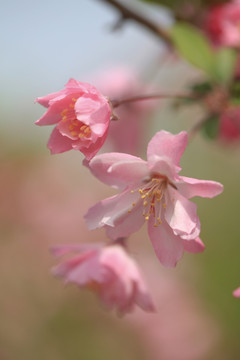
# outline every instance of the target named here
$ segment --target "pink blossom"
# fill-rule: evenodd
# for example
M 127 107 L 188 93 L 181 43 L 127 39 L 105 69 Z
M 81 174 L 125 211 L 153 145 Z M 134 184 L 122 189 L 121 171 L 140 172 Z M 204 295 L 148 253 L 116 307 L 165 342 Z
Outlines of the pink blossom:
M 240 0 L 233 0 L 221 5 L 217 5 L 211 8 L 208 13 L 206 19 L 205 28 L 208 34 L 215 45 L 234 47 L 238 47 L 240 44 L 240 27 L 239 29 L 240 21 Z
M 219 124 L 219 132 L 218 136 L 220 140 L 227 142 L 232 142 L 240 139 L 240 107 L 236 107 L 234 108 L 230 108 L 226 110 L 221 114 Z
M 140 101 L 124 104 L 114 109 L 114 114 L 118 117 L 119 121 L 112 121 L 110 127 L 106 144 L 110 146 L 113 151 L 117 151 L 129 153 L 134 155 L 138 153 L 145 139 L 145 137 L 149 123 L 149 118 L 151 115 L 151 111 L 158 105 L 158 101 L 151 101 Z M 146 85 L 139 81 L 138 76 L 128 68 L 119 67 L 117 68 L 111 69 L 101 75 L 97 80 L 98 88 L 112 99 L 117 100 L 151 92 L 151 91 Z
M 181 176 L 178 174 L 181 169 L 179 165 L 180 158 L 186 147 L 188 138 L 187 133 L 183 131 L 176 135 L 163 131 L 159 131 L 148 144 L 147 155 L 148 160 L 144 161 L 140 158 L 126 154 L 116 153 L 108 153 L 96 156 L 88 165 L 93 174 L 106 184 L 123 189 L 122 193 L 101 201 L 91 208 L 85 216 L 86 223 L 90 230 L 105 226 L 109 238 L 115 239 L 128 236 L 139 229 L 144 222 L 148 220 L 148 233 L 157 256 L 163 265 L 173 267 L 182 256 L 184 251 L 199 252 L 203 250 L 204 246 L 199 237 L 200 229 L 200 223 L 197 213 L 196 205 L 187 199 L 197 196 L 212 198 L 222 192 L 223 186 L 219 183 L 212 181 L 200 180 Z
M 239 287 L 233 291 L 233 296 L 237 298 L 240 298 L 240 287 Z
M 35 123 L 39 125 L 52 125 L 57 124 L 52 132 L 48 143 L 48 147 L 52 154 L 60 153 L 72 149 L 81 151 L 89 161 L 99 150 L 102 146 L 106 138 L 110 121 L 111 111 L 108 101 L 95 87 L 89 84 L 79 82 L 73 79 L 70 79 L 63 90 L 37 99 L 35 101 L 48 108 L 47 112 Z
M 116 308 L 120 313 L 124 313 L 132 311 L 135 304 L 147 311 L 154 311 L 155 308 L 136 263 L 127 254 L 121 245 L 116 244 L 104 247 L 102 244 L 77 244 L 73 245 L 67 245 L 57 246 L 51 250 L 55 256 L 61 256 L 71 251 L 77 251 L 81 253 L 60 264 L 53 268 L 53 274 L 64 278 L 66 283 L 75 283 L 81 287 L 85 287 L 97 293 L 104 304 L 109 308 Z

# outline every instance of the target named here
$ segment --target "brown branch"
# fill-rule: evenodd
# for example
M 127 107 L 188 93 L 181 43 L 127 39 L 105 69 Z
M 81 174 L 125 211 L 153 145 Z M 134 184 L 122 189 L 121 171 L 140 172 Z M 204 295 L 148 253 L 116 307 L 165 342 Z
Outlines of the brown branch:
M 140 101 L 169 98 L 172 98 L 177 99 L 175 98 L 184 99 L 196 99 L 196 97 L 194 94 L 186 93 L 185 94 L 183 93 L 176 94 L 172 93 L 152 93 L 154 94 L 140 95 L 139 95 L 122 99 L 120 100 L 110 99 L 111 104 L 113 108 L 115 108 L 121 105 L 128 103 Z
M 157 25 L 153 23 L 148 19 L 142 15 L 132 10 L 118 1 L 116 0 L 101 0 L 99 1 L 103 1 L 108 4 L 109 4 L 118 10 L 121 14 L 122 20 L 132 20 L 139 24 L 143 26 L 150 31 L 156 36 L 165 42 L 167 45 L 172 46 L 172 42 L 171 38 L 168 33 L 168 32 L 158 25 Z

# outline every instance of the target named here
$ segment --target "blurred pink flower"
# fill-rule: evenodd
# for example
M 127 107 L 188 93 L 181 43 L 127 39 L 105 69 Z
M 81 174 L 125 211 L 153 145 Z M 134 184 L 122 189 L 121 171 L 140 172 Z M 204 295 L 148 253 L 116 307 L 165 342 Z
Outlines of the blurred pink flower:
M 101 201 L 91 208 L 85 216 L 86 223 L 90 230 L 105 226 L 110 238 L 115 239 L 128 236 L 139 229 L 146 219 L 148 222 L 148 233 L 157 256 L 163 265 L 173 267 L 183 255 L 184 250 L 191 252 L 199 252 L 203 250 L 204 246 L 199 237 L 200 229 L 200 223 L 197 213 L 196 205 L 187 199 L 196 196 L 212 198 L 222 192 L 223 186 L 219 183 L 211 181 L 201 180 L 179 176 L 178 172 L 180 171 L 179 162 L 187 144 L 188 136 L 184 131 L 176 135 L 160 130 L 149 143 L 147 151 L 148 162 L 140 158 L 126 154 L 118 153 L 108 153 L 96 156 L 88 165 L 93 174 L 106 184 L 119 188 L 123 188 L 123 192 L 110 198 Z
M 74 245 L 62 245 L 52 248 L 53 255 L 60 256 L 72 251 L 78 251 L 80 254 L 54 267 L 52 271 L 54 275 L 59 276 L 64 278 L 66 283 L 75 283 L 81 287 L 85 287 L 96 292 L 107 307 L 111 308 L 115 308 L 121 313 L 131 312 L 136 304 L 146 311 L 154 311 L 154 306 L 138 268 L 135 262 L 127 254 L 121 245 L 104 246 L 101 244 L 76 244 Z
M 233 291 L 233 296 L 237 298 L 240 298 L 240 287 L 239 287 Z
M 225 3 L 221 5 L 217 5 L 212 7 L 207 14 L 206 19 L 205 28 L 208 34 L 215 45 L 219 46 L 238 47 L 240 44 L 240 0 L 234 0 Z
M 60 153 L 72 149 L 81 151 L 89 161 L 99 150 L 102 146 L 106 138 L 110 121 L 111 113 L 109 102 L 96 88 L 89 84 L 79 82 L 71 78 L 66 85 L 66 88 L 56 93 L 53 93 L 41 98 L 37 98 L 35 101 L 48 108 L 47 112 L 35 123 L 38 125 L 50 125 L 57 124 L 54 129 L 49 139 L 48 146 L 52 154 Z
M 219 128 L 219 132 L 218 136 L 220 140 L 228 142 L 231 142 L 235 140 L 239 140 L 240 138 L 240 107 L 236 107 L 234 108 L 230 108 L 226 110 L 222 113 L 220 117 Z
M 106 145 L 110 145 L 114 151 L 126 152 L 134 155 L 139 152 L 144 141 L 150 118 L 146 119 L 151 115 L 151 111 L 157 106 L 158 102 L 148 100 L 150 101 L 140 101 L 124 104 L 114 109 L 114 113 L 118 117 L 118 121 L 112 121 L 110 126 Z M 103 93 L 108 95 L 112 99 L 117 100 L 143 94 L 148 92 L 151 90 L 147 86 L 139 81 L 137 75 L 128 68 L 120 67 L 109 70 L 97 78 L 97 86 Z

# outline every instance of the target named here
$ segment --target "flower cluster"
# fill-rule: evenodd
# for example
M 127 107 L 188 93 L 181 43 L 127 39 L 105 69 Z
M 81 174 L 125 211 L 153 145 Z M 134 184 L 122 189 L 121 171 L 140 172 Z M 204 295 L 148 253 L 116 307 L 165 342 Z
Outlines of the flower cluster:
M 107 307 L 116 309 L 120 314 L 131 311 L 135 304 L 147 311 L 154 311 L 155 307 L 138 268 L 136 264 L 127 253 L 126 239 L 146 222 L 148 223 L 148 233 L 156 254 L 162 265 L 173 268 L 181 258 L 184 252 L 196 253 L 204 251 L 204 245 L 200 238 L 200 221 L 197 215 L 197 206 L 188 199 L 196 196 L 212 198 L 222 192 L 223 186 L 217 182 L 186 177 L 179 174 L 181 169 L 179 163 L 188 141 L 188 133 L 183 131 L 175 135 L 163 130 L 156 133 L 150 141 L 147 148 L 147 161 L 133 155 L 118 152 L 96 155 L 102 146 L 106 138 L 112 114 L 112 108 L 111 101 L 102 95 L 96 88 L 91 85 L 71 79 L 67 84 L 65 89 L 35 100 L 49 109 L 37 122 L 38 125 L 56 125 L 51 135 L 48 145 L 52 153 L 59 153 L 71 149 L 80 150 L 85 156 L 84 165 L 88 167 L 91 173 L 101 181 L 122 191 L 118 194 L 101 201 L 89 209 L 85 217 L 86 223 L 89 230 L 105 227 L 107 237 L 111 239 L 110 243 L 106 245 L 85 245 L 81 244 L 56 246 L 52 251 L 57 256 L 64 255 L 73 251 L 78 251 L 77 255 L 65 261 L 53 268 L 53 274 L 64 278 L 67 283 L 71 282 L 95 291 Z

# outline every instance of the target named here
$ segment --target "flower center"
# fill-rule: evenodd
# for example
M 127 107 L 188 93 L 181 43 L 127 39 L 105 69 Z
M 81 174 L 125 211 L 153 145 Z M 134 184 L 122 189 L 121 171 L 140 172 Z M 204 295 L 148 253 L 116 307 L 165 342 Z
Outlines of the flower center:
M 137 190 L 138 191 L 141 196 L 141 200 L 143 208 L 143 215 L 145 218 L 145 220 L 149 220 L 150 216 L 154 216 L 155 220 L 154 226 L 156 227 L 162 223 L 161 218 L 162 213 L 162 209 L 166 208 L 167 205 L 165 201 L 165 191 L 169 182 L 166 177 L 154 176 L 154 177 Z M 132 206 L 136 206 L 136 203 L 133 203 Z M 132 193 L 136 191 L 136 190 L 132 190 Z M 131 210 L 128 211 L 131 212 Z
M 61 113 L 63 123 L 64 122 L 68 122 L 68 128 L 70 132 L 71 136 L 78 138 L 89 138 L 91 135 L 91 127 L 85 124 L 81 121 L 76 118 L 76 115 L 74 109 L 74 104 L 77 100 L 76 98 L 72 98 L 72 103 L 70 103 L 68 108 L 65 108 Z

